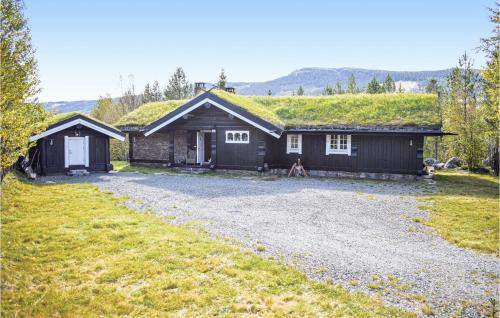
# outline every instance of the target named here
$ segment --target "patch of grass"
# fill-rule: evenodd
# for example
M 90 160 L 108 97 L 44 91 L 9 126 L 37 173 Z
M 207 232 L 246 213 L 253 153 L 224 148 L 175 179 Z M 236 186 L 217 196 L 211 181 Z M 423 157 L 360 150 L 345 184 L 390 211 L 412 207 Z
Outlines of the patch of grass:
M 260 252 L 264 252 L 266 250 L 264 246 L 262 245 L 258 245 L 256 248 L 257 251 Z
M 426 303 L 424 303 L 421 305 L 421 309 L 422 313 L 428 316 L 433 316 L 434 314 L 434 312 L 430 304 Z
M 367 286 L 368 288 L 373 289 L 381 289 L 382 287 L 382 286 L 375 282 L 370 282 Z
M 430 195 L 422 196 L 421 199 L 433 203 L 429 206 L 420 207 L 432 211 L 430 220 L 424 220 L 424 224 L 431 226 L 444 238 L 460 247 L 473 249 L 481 252 L 499 255 L 499 179 L 491 176 L 471 173 L 464 171 L 439 171 L 435 175 L 438 192 Z
M 124 199 L 100 192 L 95 185 L 72 184 L 32 184 L 22 182 L 8 175 L 2 186 L 1 224 L 2 228 L 1 314 L 6 317 L 19 316 L 45 317 L 52 316 L 230 316 L 247 315 L 260 316 L 389 317 L 415 317 L 410 313 L 384 306 L 381 300 L 361 293 L 350 293 L 341 287 L 316 283 L 306 278 L 304 274 L 279 262 L 263 258 L 253 253 L 212 238 L 206 232 L 163 222 L 160 217 L 138 213 L 123 206 Z
M 167 168 L 154 167 L 136 166 L 130 166 L 128 162 L 124 161 L 112 161 L 114 171 L 125 172 L 135 172 L 147 174 L 161 173 L 170 174 L 174 174 L 172 171 Z

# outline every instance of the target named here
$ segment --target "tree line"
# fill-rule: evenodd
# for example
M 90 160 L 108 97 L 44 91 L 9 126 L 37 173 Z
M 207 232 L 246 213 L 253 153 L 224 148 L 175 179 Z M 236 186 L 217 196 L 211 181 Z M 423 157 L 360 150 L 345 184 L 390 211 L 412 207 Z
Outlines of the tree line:
M 491 10 L 490 21 L 495 25 L 491 37 L 481 39 L 481 44 L 478 49 L 485 53 L 487 60 L 486 65 L 479 74 L 474 68 L 474 62 L 466 52 L 459 59 L 457 65 L 448 77 L 446 85 L 442 87 L 434 80 L 430 80 L 426 88 L 427 92 L 437 94 L 440 108 L 440 114 L 444 131 L 456 134 L 452 136 L 429 138 L 426 147 L 426 152 L 443 161 L 450 157 L 455 156 L 463 159 L 466 167 L 472 171 L 481 169 L 485 166 L 492 166 L 494 174 L 499 175 L 499 149 L 500 97 L 500 39 L 499 32 L 500 18 L 499 4 Z

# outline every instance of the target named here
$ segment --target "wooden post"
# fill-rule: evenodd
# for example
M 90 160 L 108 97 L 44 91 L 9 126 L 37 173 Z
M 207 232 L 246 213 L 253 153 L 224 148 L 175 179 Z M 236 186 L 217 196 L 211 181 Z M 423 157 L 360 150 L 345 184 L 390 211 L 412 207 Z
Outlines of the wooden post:
M 174 151 L 175 151 L 174 145 L 175 139 L 175 130 L 170 130 L 169 133 L 169 163 L 170 165 L 174 165 L 175 161 Z
M 213 127 L 211 130 L 211 168 L 215 168 L 217 164 L 217 132 L 216 127 Z
M 266 152 L 266 145 L 265 136 L 263 136 L 263 140 L 259 140 L 257 143 L 257 153 L 258 165 L 257 167 L 258 171 L 263 171 L 264 169 L 264 164 Z
M 128 161 L 130 164 L 133 160 L 133 150 L 134 134 L 132 133 L 128 133 L 129 149 L 128 157 Z
M 436 160 L 440 160 L 438 158 L 438 137 L 434 137 L 434 157 Z
M 38 142 L 39 146 L 40 144 L 41 150 L 39 155 L 41 155 L 41 174 L 44 175 L 46 174 L 46 165 L 47 167 L 46 160 L 46 152 L 47 154 L 46 147 L 47 138 L 43 138 Z M 49 138 L 52 137 L 54 138 L 54 143 L 56 142 L 55 138 L 57 137 L 55 136 L 49 136 Z M 62 164 L 64 165 L 64 157 L 63 160 Z

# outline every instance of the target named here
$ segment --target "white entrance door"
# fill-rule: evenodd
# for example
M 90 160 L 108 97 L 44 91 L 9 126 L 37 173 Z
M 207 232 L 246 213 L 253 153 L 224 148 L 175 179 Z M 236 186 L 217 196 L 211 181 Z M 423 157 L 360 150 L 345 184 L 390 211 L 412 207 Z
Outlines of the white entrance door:
M 85 165 L 85 154 L 86 150 L 85 143 L 85 138 L 83 137 L 69 137 L 68 140 L 68 162 L 70 166 L 73 165 Z
M 197 152 L 197 156 L 196 162 L 201 165 L 204 161 L 204 132 L 200 131 L 198 131 L 197 134 L 197 148 L 196 146 Z

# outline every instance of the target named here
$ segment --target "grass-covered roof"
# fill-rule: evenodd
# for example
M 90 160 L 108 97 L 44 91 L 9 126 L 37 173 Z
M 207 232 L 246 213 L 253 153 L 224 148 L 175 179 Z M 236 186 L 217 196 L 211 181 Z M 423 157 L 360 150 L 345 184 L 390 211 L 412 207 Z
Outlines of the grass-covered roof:
M 51 126 L 65 120 L 78 115 L 88 118 L 105 126 L 107 126 L 113 129 L 117 129 L 116 128 L 109 124 L 99 120 L 93 117 L 83 113 L 75 111 L 71 112 L 57 113 L 50 113 L 45 120 L 44 123 L 47 127 Z
M 348 94 L 329 96 L 244 96 L 229 93 L 219 90 L 213 90 L 211 93 L 272 123 L 283 127 L 334 126 L 426 126 L 439 124 L 439 115 L 437 103 L 437 96 L 430 94 L 407 93 L 403 94 Z M 187 101 L 168 101 L 151 103 L 142 106 L 120 119 L 115 125 L 122 126 L 145 126 L 169 113 Z
M 62 121 L 63 121 L 74 116 L 79 115 L 86 116 L 85 114 L 78 112 L 74 111 L 72 112 L 56 113 L 52 113 L 48 115 L 45 121 L 46 126 L 50 126 Z
M 122 117 L 115 125 L 120 127 L 131 126 L 145 126 L 159 119 L 187 102 L 187 100 L 173 100 L 171 101 L 153 102 L 143 105 L 131 112 Z

